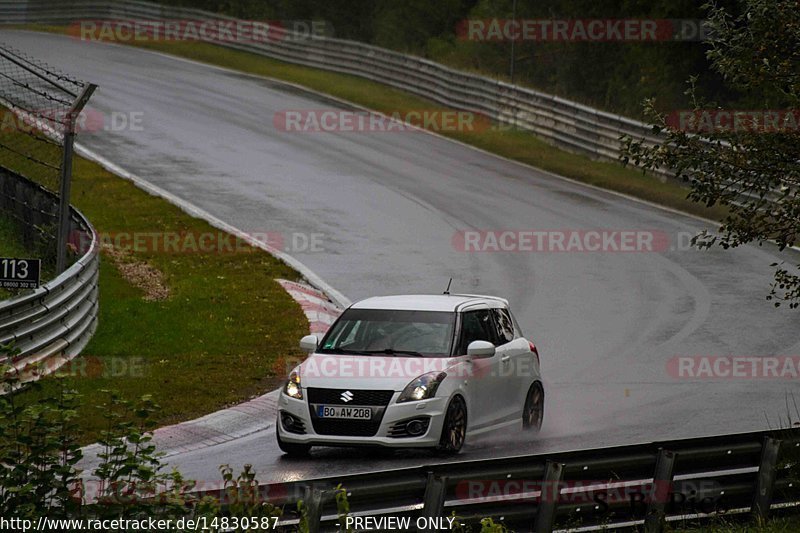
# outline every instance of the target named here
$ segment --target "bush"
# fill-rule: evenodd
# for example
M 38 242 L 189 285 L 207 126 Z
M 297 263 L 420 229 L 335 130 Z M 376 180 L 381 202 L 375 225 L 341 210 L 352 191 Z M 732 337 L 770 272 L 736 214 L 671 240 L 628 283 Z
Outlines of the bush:
M 60 385 L 58 395 L 44 395 L 37 404 L 23 404 L 15 398 L 22 388 L 14 368 L 3 364 L 0 371 L 0 432 L 0 499 L 0 517 L 37 521 L 41 517 L 52 519 L 192 519 L 205 518 L 207 524 L 215 524 L 214 519 L 233 516 L 250 518 L 280 516 L 280 510 L 259 499 L 258 482 L 250 464 L 236 479 L 227 464 L 221 467 L 226 509 L 217 498 L 191 495 L 196 484 L 183 478 L 178 471 L 164 472 L 165 467 L 152 441 L 153 416 L 159 408 L 148 395 L 134 402 L 123 399 L 115 391 L 106 391 L 107 400 L 101 408 L 105 413 L 106 426 L 100 440 L 99 466 L 94 470 L 92 482 L 85 482 L 77 465 L 83 456 L 78 440 L 79 431 L 76 421 L 81 396 L 65 387 L 62 379 L 54 377 Z M 19 352 L 9 346 L 0 346 L 0 358 L 7 361 Z M 39 383 L 26 383 L 25 388 L 40 388 Z

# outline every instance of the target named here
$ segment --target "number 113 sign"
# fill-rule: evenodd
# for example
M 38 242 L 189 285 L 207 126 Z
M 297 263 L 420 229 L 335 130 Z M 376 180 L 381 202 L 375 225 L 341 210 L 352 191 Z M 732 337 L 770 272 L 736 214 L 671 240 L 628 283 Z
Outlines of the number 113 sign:
M 41 260 L 35 259 L 4 258 L 0 257 L 0 288 L 9 289 L 35 289 L 39 287 L 41 274 Z

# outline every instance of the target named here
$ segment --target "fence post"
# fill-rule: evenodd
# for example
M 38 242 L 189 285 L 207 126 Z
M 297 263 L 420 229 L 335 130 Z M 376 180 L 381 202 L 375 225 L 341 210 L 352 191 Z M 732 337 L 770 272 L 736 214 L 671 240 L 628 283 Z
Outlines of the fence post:
M 70 214 L 70 205 L 72 166 L 76 119 L 97 87 L 93 84 L 88 84 L 77 98 L 70 109 L 65 118 L 63 142 L 63 152 L 59 193 L 59 221 L 57 237 L 56 270 L 58 275 L 66 269 L 66 253 L 71 219 Z
M 754 495 L 750 513 L 758 520 L 765 520 L 769 513 L 772 496 L 775 480 L 775 473 L 781 441 L 770 437 L 764 437 L 761 454 Z
M 671 490 L 671 486 L 673 479 L 673 472 L 676 455 L 674 452 L 659 448 L 653 479 L 653 488 L 650 500 L 648 505 L 644 523 L 644 531 L 647 533 L 662 533 L 664 525 L 665 511 Z
M 534 525 L 534 529 L 535 533 L 548 533 L 552 532 L 556 509 L 560 495 L 560 486 L 563 478 L 564 464 L 550 460 L 546 460 L 545 474 L 541 491 L 540 502 L 538 507 Z
M 428 518 L 441 517 L 443 512 L 446 492 L 446 478 L 431 471 L 427 472 L 427 480 L 426 487 L 423 499 L 423 505 L 422 516 Z
M 306 513 L 306 519 L 309 533 L 319 533 L 321 526 L 323 500 L 324 492 L 321 490 L 310 485 L 305 487 L 304 496 L 304 506 Z

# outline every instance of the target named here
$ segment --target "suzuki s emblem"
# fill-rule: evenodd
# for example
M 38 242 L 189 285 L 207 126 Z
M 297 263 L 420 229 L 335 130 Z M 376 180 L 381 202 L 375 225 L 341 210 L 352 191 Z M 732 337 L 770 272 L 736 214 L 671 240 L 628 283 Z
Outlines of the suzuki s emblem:
M 345 391 L 340 395 L 340 399 L 344 402 L 349 402 L 353 399 L 354 395 L 351 391 Z

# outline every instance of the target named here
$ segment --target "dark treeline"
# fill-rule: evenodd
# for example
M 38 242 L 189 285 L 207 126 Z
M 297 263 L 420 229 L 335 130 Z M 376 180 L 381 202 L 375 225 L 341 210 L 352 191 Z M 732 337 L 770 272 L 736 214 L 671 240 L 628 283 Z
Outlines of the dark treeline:
M 697 94 L 721 105 L 738 106 L 755 105 L 724 88 L 721 78 L 710 70 L 703 41 L 609 42 L 539 42 L 528 40 L 516 43 L 516 82 L 594 106 L 634 117 L 641 117 L 643 100 L 654 96 L 657 108 L 666 111 L 687 108 L 690 104 L 684 93 L 690 76 L 699 75 Z M 513 0 L 161 0 L 168 3 L 195 7 L 242 18 L 275 19 L 323 19 L 332 26 L 337 37 L 357 40 L 425 57 L 463 69 L 508 79 L 510 56 L 510 41 L 469 41 L 457 29 L 465 19 L 511 19 Z M 706 15 L 701 2 L 690 0 L 517 0 L 517 19 L 702 19 Z M 721 0 L 719 4 L 737 14 L 737 0 Z

